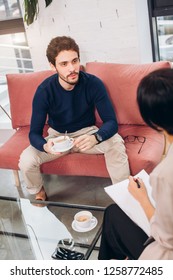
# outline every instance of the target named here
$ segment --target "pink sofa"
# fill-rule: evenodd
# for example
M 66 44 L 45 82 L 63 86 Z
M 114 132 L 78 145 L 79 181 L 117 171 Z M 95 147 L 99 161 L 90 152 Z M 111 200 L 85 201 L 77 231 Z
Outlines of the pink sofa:
M 154 70 L 162 67 L 166 68 L 170 67 L 169 62 L 156 62 L 149 64 L 138 65 L 134 64 L 125 64 L 107 63 L 91 62 L 86 64 L 86 72 L 93 74 L 101 78 L 105 85 L 113 103 L 119 124 L 119 133 L 123 138 L 128 135 L 142 136 L 146 137 L 146 141 L 143 146 L 141 152 L 137 154 L 141 144 L 137 141 L 130 143 L 125 143 L 126 147 L 132 176 L 144 168 L 149 174 L 161 159 L 164 151 L 164 139 L 163 135 L 158 133 L 147 126 L 143 121 L 138 110 L 136 99 L 136 88 L 141 78 L 148 73 Z M 20 184 L 18 173 L 18 167 L 19 157 L 21 153 L 29 144 L 28 136 L 31 113 L 31 107 L 33 96 L 38 85 L 47 77 L 53 74 L 51 71 L 42 71 L 40 72 L 21 74 L 8 74 L 7 79 L 11 109 L 12 127 L 17 130 L 14 134 L 4 145 L 0 147 L 0 168 L 13 170 L 15 175 L 15 182 L 18 187 Z M 41 165 L 41 172 L 47 174 L 106 177 L 109 177 L 105 164 L 104 155 L 89 155 L 77 153 L 73 153 L 48 163 Z M 96 111 L 97 125 L 102 124 Z M 45 125 L 45 136 L 47 129 L 47 125 Z

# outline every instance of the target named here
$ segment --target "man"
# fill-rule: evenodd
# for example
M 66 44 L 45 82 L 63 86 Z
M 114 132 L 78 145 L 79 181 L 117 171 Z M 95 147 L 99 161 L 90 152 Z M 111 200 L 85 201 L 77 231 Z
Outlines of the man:
M 80 63 L 79 48 L 75 41 L 69 37 L 63 36 L 52 39 L 47 48 L 47 57 L 52 69 L 57 73 L 43 81 L 36 91 L 33 101 L 33 107 L 29 137 L 31 145 L 22 152 L 20 159 L 19 166 L 22 172 L 28 191 L 32 194 L 36 194 L 36 199 L 41 200 L 46 200 L 46 195 L 40 170 L 40 164 L 50 161 L 65 155 L 70 152 L 77 152 L 91 154 L 104 154 L 107 168 L 113 184 L 129 176 L 129 166 L 123 139 L 117 134 L 118 126 L 114 110 L 102 81 L 93 75 L 80 71 Z M 53 143 L 54 138 L 67 132 L 68 136 L 74 138 L 74 145 L 71 150 L 61 153 L 57 153 L 52 150 Z M 95 110 L 96 108 L 104 124 L 99 129 L 95 125 Z M 45 140 L 43 136 L 43 128 L 48 117 L 49 131 L 49 135 Z

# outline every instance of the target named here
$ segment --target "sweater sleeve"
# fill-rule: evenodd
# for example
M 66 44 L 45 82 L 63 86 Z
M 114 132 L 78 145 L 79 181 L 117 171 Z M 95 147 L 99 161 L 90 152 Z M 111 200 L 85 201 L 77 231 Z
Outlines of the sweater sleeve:
M 37 90 L 34 97 L 32 105 L 32 113 L 30 129 L 29 136 L 30 142 L 32 146 L 41 151 L 44 151 L 43 146 L 46 142 L 46 141 L 43 136 L 43 129 L 46 122 L 48 108 L 46 98 L 46 93 L 45 93 L 43 88 L 40 86 Z
M 118 125 L 115 112 L 112 104 L 105 87 L 102 81 L 99 79 L 95 77 L 94 81 L 92 81 L 96 83 L 95 84 L 93 88 L 95 88 L 95 94 L 94 92 L 95 97 L 94 98 L 95 102 L 95 106 L 101 119 L 103 123 L 99 129 L 99 133 L 102 137 L 103 141 L 108 139 L 118 132 Z

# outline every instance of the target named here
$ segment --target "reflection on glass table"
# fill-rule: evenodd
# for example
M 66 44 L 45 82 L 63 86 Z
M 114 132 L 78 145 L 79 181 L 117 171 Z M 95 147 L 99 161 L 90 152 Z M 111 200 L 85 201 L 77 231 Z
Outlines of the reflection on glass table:
M 5 197 L 0 197 L 1 208 L 3 207 L 0 220 L 0 259 L 41 259 L 51 260 L 53 254 L 59 245 L 60 241 L 64 240 L 64 248 L 76 251 L 84 257 L 80 259 L 88 259 L 93 250 L 98 248 L 96 245 L 101 233 L 104 208 L 102 207 L 82 205 L 69 204 L 54 202 L 41 202 L 32 201 L 32 203 L 27 199 L 20 199 Z M 97 221 L 94 227 L 85 231 L 75 230 L 72 225 L 75 213 L 84 209 L 90 210 Z M 65 241 L 72 240 L 73 242 L 73 248 Z

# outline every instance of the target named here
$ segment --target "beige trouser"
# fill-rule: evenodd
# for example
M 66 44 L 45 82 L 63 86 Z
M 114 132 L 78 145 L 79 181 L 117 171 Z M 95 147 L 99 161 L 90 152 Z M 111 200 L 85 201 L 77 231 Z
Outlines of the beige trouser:
M 113 184 L 126 178 L 130 175 L 129 166 L 127 155 L 125 150 L 124 141 L 118 133 L 112 137 L 107 140 L 100 143 L 96 145 L 92 148 L 83 153 L 90 154 L 104 154 L 107 169 Z M 74 152 L 79 152 L 74 149 L 57 155 L 49 154 L 45 152 L 41 152 L 30 145 L 30 146 L 25 149 L 20 156 L 19 167 L 21 171 L 28 190 L 30 194 L 34 194 L 38 193 L 43 185 L 43 180 L 42 175 L 40 171 L 40 165 L 46 162 L 48 162 L 65 155 L 66 154 Z M 72 133 L 68 133 L 68 136 L 75 138 L 81 135 L 86 134 L 92 134 L 99 129 L 95 126 L 91 126 L 77 131 Z M 56 137 L 63 134 L 56 131 L 49 127 L 48 133 L 48 137 L 45 139 Z

